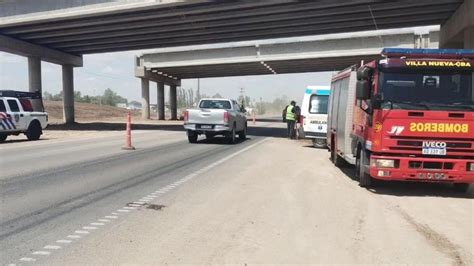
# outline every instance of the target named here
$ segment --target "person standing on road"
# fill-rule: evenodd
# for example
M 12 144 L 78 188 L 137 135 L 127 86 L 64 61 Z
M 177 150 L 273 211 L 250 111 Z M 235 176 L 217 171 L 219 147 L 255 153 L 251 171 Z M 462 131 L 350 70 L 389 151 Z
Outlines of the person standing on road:
M 295 135 L 295 131 L 296 113 L 296 109 L 295 107 L 296 103 L 295 101 L 291 101 L 290 106 L 289 104 L 286 108 L 286 114 L 287 130 L 288 138 L 293 139 L 294 139 Z

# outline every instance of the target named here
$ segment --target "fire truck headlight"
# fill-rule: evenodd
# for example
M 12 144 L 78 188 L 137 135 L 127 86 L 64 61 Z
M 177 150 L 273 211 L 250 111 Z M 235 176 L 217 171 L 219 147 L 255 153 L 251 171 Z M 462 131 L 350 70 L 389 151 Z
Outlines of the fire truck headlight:
M 470 162 L 472 163 L 468 163 L 468 165 L 467 170 L 470 171 L 474 171 L 474 162 Z
M 377 168 L 395 168 L 395 160 L 385 159 L 376 159 L 373 161 L 374 163 L 373 167 L 374 165 Z

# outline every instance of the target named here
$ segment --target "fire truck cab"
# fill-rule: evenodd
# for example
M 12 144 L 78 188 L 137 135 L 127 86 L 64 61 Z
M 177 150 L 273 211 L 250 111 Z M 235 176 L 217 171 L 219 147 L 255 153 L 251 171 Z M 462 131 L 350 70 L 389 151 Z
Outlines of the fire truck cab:
M 452 183 L 457 191 L 468 191 L 470 183 L 474 182 L 474 50 L 436 49 L 411 49 L 387 48 L 382 51 L 380 59 L 358 67 L 354 66 L 335 75 L 332 80 L 332 94 L 329 106 L 328 139 L 333 162 L 339 166 L 343 160 L 356 165 L 356 175 L 362 187 L 369 187 L 377 180 L 390 180 Z

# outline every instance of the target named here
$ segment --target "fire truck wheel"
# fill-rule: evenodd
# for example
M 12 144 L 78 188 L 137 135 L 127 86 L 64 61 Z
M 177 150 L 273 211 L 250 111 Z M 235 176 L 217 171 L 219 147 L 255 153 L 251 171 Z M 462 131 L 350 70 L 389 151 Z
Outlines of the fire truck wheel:
M 359 180 L 359 185 L 362 187 L 371 187 L 373 182 L 372 178 L 369 174 L 364 171 L 364 165 L 368 165 L 369 159 L 368 153 L 365 149 L 361 149 L 359 155 L 356 159 L 356 165 L 357 169 L 356 169 Z
M 468 183 L 457 183 L 453 184 L 453 187 L 455 191 L 464 193 L 468 191 L 470 186 Z
M 0 134 L 0 143 L 6 142 L 4 141 L 6 140 L 8 135 L 6 134 Z
M 32 121 L 29 126 L 26 133 L 28 140 L 38 140 L 40 137 L 42 133 L 42 129 L 41 126 L 38 121 Z

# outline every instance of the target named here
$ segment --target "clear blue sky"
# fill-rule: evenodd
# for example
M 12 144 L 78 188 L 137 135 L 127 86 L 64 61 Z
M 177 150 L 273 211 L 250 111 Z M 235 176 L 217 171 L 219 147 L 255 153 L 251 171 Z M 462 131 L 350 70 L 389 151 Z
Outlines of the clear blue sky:
M 332 72 L 326 72 L 314 73 L 274 75 L 216 78 L 201 79 L 201 92 L 210 96 L 218 93 L 225 97 L 238 98 L 240 88 L 244 88 L 246 95 L 256 99 L 262 98 L 270 101 L 275 98 L 285 95 L 299 102 L 302 98 L 306 85 L 329 85 Z M 141 51 L 89 55 L 84 56 L 84 67 L 75 69 L 75 89 L 84 94 L 94 95 L 101 94 L 106 88 L 110 88 L 130 100 L 139 100 L 141 96 L 140 81 L 134 77 L 134 56 L 140 54 Z M 0 89 L 28 90 L 27 58 L 0 52 Z M 62 88 L 61 66 L 44 62 L 42 62 L 43 91 L 58 93 Z M 197 79 L 191 79 L 182 81 L 182 88 L 197 88 Z M 156 103 L 156 83 L 151 83 L 150 90 L 152 103 Z

